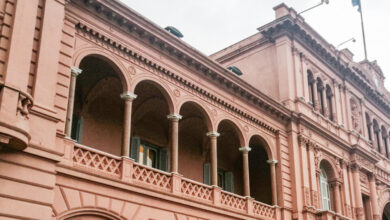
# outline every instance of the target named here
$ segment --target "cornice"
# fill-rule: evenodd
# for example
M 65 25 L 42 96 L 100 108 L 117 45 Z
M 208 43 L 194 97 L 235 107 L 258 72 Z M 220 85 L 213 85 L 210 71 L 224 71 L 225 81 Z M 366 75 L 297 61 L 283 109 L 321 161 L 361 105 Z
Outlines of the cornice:
M 158 48 L 161 52 L 186 65 L 186 66 L 220 87 L 241 98 L 245 101 L 258 107 L 285 123 L 290 120 L 290 111 L 279 103 L 248 84 L 239 78 L 233 75 L 223 67 L 202 54 L 169 33 L 137 14 L 127 7 L 116 1 L 96 0 L 80 1 L 82 0 L 72 0 L 77 6 L 86 7 L 94 13 L 99 13 L 104 19 L 114 23 L 119 29 L 128 33 L 130 32 L 132 36 L 140 39 L 143 43 L 147 43 L 153 48 Z M 113 47 L 137 59 L 148 66 L 157 70 L 180 82 L 206 96 L 218 103 L 257 124 L 275 133 L 276 130 L 250 115 L 231 105 L 178 75 L 170 71 L 165 67 L 153 60 L 148 58 L 136 51 L 100 33 L 84 24 L 80 23 L 77 26 L 81 29 Z M 144 27 L 152 28 L 154 30 L 146 30 Z M 115 11 L 120 6 L 121 8 Z M 139 23 L 142 23 L 142 27 Z
M 224 108 L 231 111 L 241 117 L 273 133 L 277 133 L 279 130 L 271 126 L 251 115 L 243 111 L 232 104 L 208 91 L 193 82 L 182 77 L 165 66 L 157 61 L 148 58 L 143 54 L 141 54 L 131 48 L 129 48 L 118 43 L 114 40 L 109 38 L 102 34 L 83 24 L 79 23 L 77 26 L 78 30 L 94 38 L 116 50 L 133 58 L 154 71 L 156 71 L 168 77 L 172 80 L 179 83 L 185 87 L 205 97 L 213 103 L 219 104 Z M 252 104 L 267 109 L 268 107 L 258 98 L 254 97 L 242 96 L 250 100 Z M 278 113 L 277 117 L 283 117 L 282 120 L 286 121 L 289 119 L 279 114 Z
M 335 73 L 339 75 L 342 79 L 347 80 L 357 89 L 363 93 L 365 97 L 386 115 L 390 118 L 390 102 L 383 97 L 369 82 L 365 74 L 357 68 L 341 60 L 339 55 L 336 50 L 329 49 L 330 45 L 311 29 L 306 23 L 301 22 L 289 15 L 287 15 L 270 23 L 258 29 L 262 35 L 272 43 L 278 38 L 284 36 L 288 36 L 289 38 L 297 41 L 317 58 L 320 60 Z

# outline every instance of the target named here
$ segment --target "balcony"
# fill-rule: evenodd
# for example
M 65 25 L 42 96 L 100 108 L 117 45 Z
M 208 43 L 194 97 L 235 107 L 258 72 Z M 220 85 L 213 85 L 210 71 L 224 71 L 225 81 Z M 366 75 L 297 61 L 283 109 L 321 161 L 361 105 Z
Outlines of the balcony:
M 253 198 L 240 196 L 223 190 L 219 187 L 211 186 L 204 184 L 185 178 L 181 175 L 174 173 L 169 173 L 140 164 L 129 158 L 125 157 L 120 157 L 69 141 L 65 148 L 65 152 L 63 166 L 77 171 L 95 175 L 121 182 L 127 184 L 185 199 L 237 213 L 251 216 L 255 218 L 264 219 L 280 219 L 280 210 L 278 206 L 271 206 L 254 200 Z

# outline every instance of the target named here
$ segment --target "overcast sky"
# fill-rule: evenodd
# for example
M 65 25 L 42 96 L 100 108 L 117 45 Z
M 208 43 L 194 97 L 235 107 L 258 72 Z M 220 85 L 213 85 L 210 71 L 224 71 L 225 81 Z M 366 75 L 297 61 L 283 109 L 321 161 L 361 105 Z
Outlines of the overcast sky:
M 273 20 L 274 16 L 273 7 L 283 2 L 299 12 L 317 4 L 322 0 L 165 0 L 161 1 L 155 0 L 120 0 L 130 7 L 161 27 L 173 26 L 179 29 L 184 35 L 183 40 L 200 51 L 208 55 L 220 50 L 257 32 L 257 28 Z M 357 11 L 357 7 L 352 7 L 352 0 L 331 0 L 328 5 L 324 5 L 302 14 L 306 21 L 330 43 L 337 47 L 341 43 L 353 37 L 357 39 L 355 43 L 351 42 L 342 45 L 339 49 L 347 47 L 355 54 L 354 61 L 358 62 L 364 59 L 364 54 L 361 29 L 360 15 Z M 377 60 L 386 77 L 385 84 L 386 88 L 390 91 L 390 59 L 388 55 L 390 51 L 390 0 L 361 0 L 366 37 L 368 56 L 369 61 Z

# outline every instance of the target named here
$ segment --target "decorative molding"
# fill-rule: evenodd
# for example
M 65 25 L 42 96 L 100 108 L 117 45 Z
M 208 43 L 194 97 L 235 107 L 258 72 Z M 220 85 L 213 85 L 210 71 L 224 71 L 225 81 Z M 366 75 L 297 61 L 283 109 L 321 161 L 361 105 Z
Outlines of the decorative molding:
M 153 47 L 157 48 L 167 53 L 182 62 L 190 68 L 201 73 L 213 81 L 218 84 L 222 84 L 224 89 L 240 96 L 244 99 L 266 111 L 285 122 L 291 121 L 289 110 L 244 82 L 238 81 L 232 76 L 226 74 L 227 70 L 221 66 L 211 62 L 208 57 L 198 57 L 206 63 L 197 61 L 192 55 L 187 55 L 165 42 L 165 40 L 172 40 L 170 39 L 161 39 L 152 33 L 148 32 L 135 24 L 135 21 L 130 22 L 127 18 L 117 15 L 115 19 L 109 16 L 108 19 L 114 22 L 127 21 L 125 25 L 118 24 L 118 28 L 127 32 L 131 32 L 131 36 L 139 38 Z M 189 88 L 205 96 L 213 102 L 219 104 L 249 121 L 249 122 L 258 125 L 274 133 L 278 130 L 246 113 L 200 87 L 176 74 L 164 67 L 157 61 L 145 57 L 138 52 L 125 46 L 124 43 L 115 41 L 82 23 L 78 23 L 76 27 L 78 32 L 82 36 L 89 35 L 96 39 L 96 43 L 114 48 L 112 51 L 122 56 L 129 56 L 135 58 L 136 63 L 143 65 L 153 72 L 159 72 L 175 81 L 180 83 Z M 102 2 L 95 1 L 87 6 L 95 9 L 97 13 L 102 13 L 96 8 L 103 8 L 107 12 L 112 10 L 102 5 Z M 150 41 L 144 39 L 155 39 Z M 183 47 L 180 42 L 178 46 Z M 196 53 L 196 51 L 189 51 L 192 53 Z
M 245 153 L 247 153 L 251 151 L 251 148 L 249 146 L 246 146 L 239 148 L 239 151 Z
M 167 119 L 174 121 L 178 121 L 182 119 L 182 115 L 174 113 L 174 114 L 167 115 Z
M 120 95 L 120 98 L 127 101 L 127 100 L 132 101 L 137 98 L 137 95 L 128 91 L 123 93 Z
M 76 67 L 73 67 L 72 65 L 71 70 L 71 75 L 76 77 L 82 73 L 82 70 Z
M 206 136 L 211 137 L 219 137 L 220 135 L 221 134 L 215 131 L 209 131 L 211 132 L 207 132 L 206 135 Z
M 286 35 L 302 44 L 305 48 L 340 77 L 344 79 L 350 79 L 348 82 L 352 83 L 355 87 L 361 91 L 365 97 L 381 109 L 383 113 L 390 117 L 390 101 L 388 100 L 375 89 L 373 85 L 371 85 L 367 77 L 360 69 L 350 65 L 339 58 L 337 51 L 333 48 L 313 30 L 307 24 L 300 22 L 290 15 L 288 16 L 284 16 L 283 19 L 278 19 L 258 29 L 265 39 L 272 43 L 278 38 Z

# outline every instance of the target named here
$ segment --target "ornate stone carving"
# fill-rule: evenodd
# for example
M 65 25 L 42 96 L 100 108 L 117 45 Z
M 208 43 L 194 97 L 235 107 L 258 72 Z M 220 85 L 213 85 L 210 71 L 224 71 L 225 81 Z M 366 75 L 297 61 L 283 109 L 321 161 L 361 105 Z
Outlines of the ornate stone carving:
M 31 109 L 33 105 L 33 103 L 32 99 L 29 95 L 25 94 L 24 94 L 20 92 L 19 94 L 19 98 L 17 108 L 17 114 L 21 116 L 26 119 L 30 118 L 29 117 L 29 114 Z
M 131 75 L 135 75 L 136 74 L 136 70 L 135 67 L 131 66 L 129 66 L 128 69 L 128 73 Z
M 352 126 L 353 130 L 357 131 L 357 132 L 361 133 L 361 113 L 359 109 L 358 105 L 354 99 L 351 99 L 350 102 L 351 106 L 351 110 L 352 116 L 351 115 L 352 122 Z

